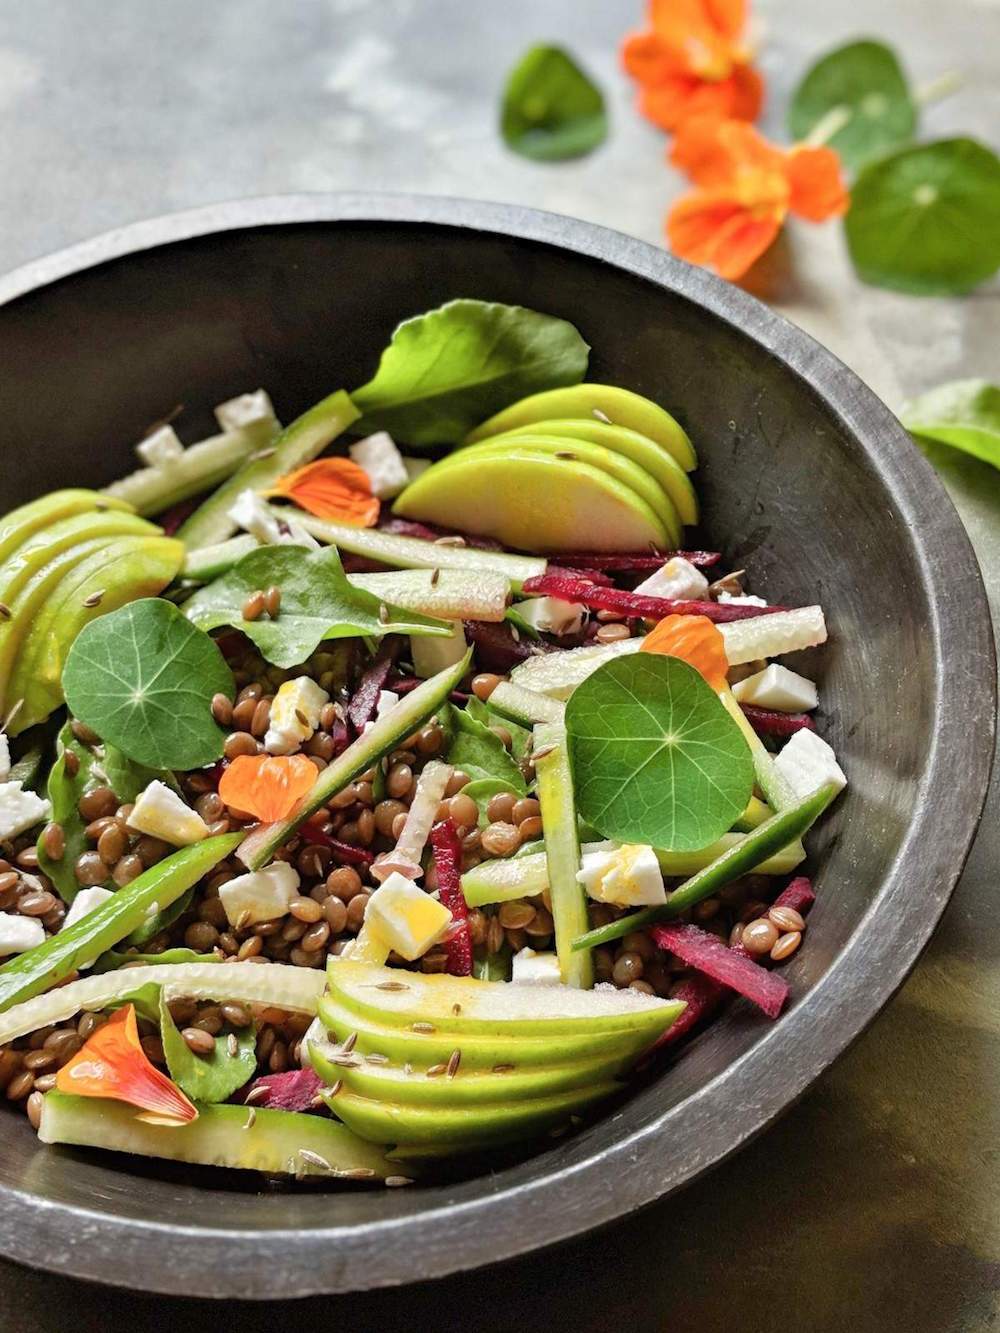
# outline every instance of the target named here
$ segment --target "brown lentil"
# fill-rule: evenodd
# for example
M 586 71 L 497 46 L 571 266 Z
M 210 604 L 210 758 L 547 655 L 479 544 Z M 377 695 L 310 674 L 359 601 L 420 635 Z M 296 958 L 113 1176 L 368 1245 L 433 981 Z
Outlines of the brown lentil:
M 386 777 L 386 791 L 389 797 L 398 799 L 409 795 L 414 785 L 414 777 L 412 769 L 409 764 L 401 763 L 392 766 Z
M 527 923 L 524 929 L 529 936 L 540 939 L 552 935 L 554 928 L 554 922 L 549 912 L 543 908 L 537 908 L 533 919 Z
M 499 951 L 504 942 L 505 936 L 503 927 L 497 915 L 490 917 L 487 929 L 486 942 L 488 953 L 493 954 Z
M 805 920 L 799 912 L 789 907 L 775 906 L 768 911 L 768 919 L 782 932 L 796 932 L 800 933 L 804 931 L 806 924 Z
M 491 673 L 482 673 L 474 677 L 471 684 L 473 694 L 483 702 L 487 701 L 496 688 L 502 681 L 504 677 Z
M 252 697 L 248 697 L 237 702 L 233 711 L 232 725 L 238 730 L 247 732 L 251 731 L 251 725 L 259 700 Z
M 325 919 L 333 935 L 338 935 L 345 929 L 347 921 L 347 906 L 337 897 L 331 894 L 323 904 L 323 911 Z
M 226 1022 L 235 1028 L 241 1029 L 249 1026 L 252 1020 L 251 1014 L 242 1004 L 235 1002 L 226 1002 L 221 1005 L 221 1013 Z
M 140 1045 L 144 1053 L 153 1064 L 162 1064 L 166 1061 L 161 1039 L 153 1033 L 140 1038 Z
M 721 905 L 720 899 L 711 896 L 710 898 L 704 899 L 696 905 L 692 914 L 695 920 L 701 922 L 709 921 L 718 915 Z
M 407 808 L 401 801 L 394 799 L 387 799 L 379 802 L 374 809 L 374 815 L 375 827 L 378 833 L 385 837 L 398 836 L 393 832 L 396 819 L 401 815 L 405 819 Z
M 43 1048 L 29 1051 L 24 1057 L 22 1062 L 23 1068 L 28 1069 L 35 1073 L 43 1072 L 53 1067 L 57 1062 L 57 1054 L 50 1049 Z
M 265 608 L 265 594 L 261 589 L 251 593 L 244 602 L 242 606 L 242 619 L 249 621 L 255 621 L 261 616 Z
M 790 931 L 781 935 L 770 950 L 770 957 L 777 962 L 783 961 L 792 955 L 798 948 L 801 943 L 802 935 L 800 931 Z
M 481 843 L 483 850 L 493 857 L 506 857 L 511 855 L 517 850 L 521 843 L 521 834 L 518 827 L 511 823 L 498 821 L 488 824 L 481 834 Z
M 44 890 L 27 892 L 21 898 L 18 905 L 20 914 L 31 917 L 43 917 L 53 910 L 58 904 L 58 900 L 54 894 Z
M 96 851 L 106 865 L 115 865 L 125 853 L 128 846 L 128 837 L 117 821 L 112 821 L 103 829 L 98 838 Z
M 540 837 L 542 833 L 542 821 L 540 816 L 532 816 L 521 821 L 518 827 L 522 843 L 534 840 Z
M 213 1035 L 199 1027 L 189 1027 L 183 1029 L 181 1034 L 188 1048 L 196 1055 L 207 1055 L 213 1053 L 215 1045 Z
M 243 941 L 239 946 L 236 956 L 238 961 L 247 961 L 256 958 L 262 953 L 263 945 L 263 941 L 259 936 L 255 935 Z
M 79 771 L 79 759 L 75 752 L 67 749 L 63 754 L 64 768 L 66 775 L 71 778 L 76 777 Z
M 306 952 L 323 949 L 326 945 L 330 935 L 330 925 L 324 920 L 316 923 L 308 928 L 301 938 L 299 947 Z
M 597 642 L 604 644 L 620 641 L 630 638 L 631 634 L 627 625 L 619 622 L 610 622 L 600 626 L 594 637 Z
M 96 851 L 89 851 L 81 854 L 77 859 L 74 865 L 74 874 L 77 881 L 82 887 L 95 887 L 103 884 L 109 876 L 109 868 Z
M 622 951 L 615 960 L 612 971 L 612 978 L 616 985 L 624 987 L 641 978 L 644 970 L 644 963 L 642 957 L 637 953 Z
M 353 896 L 347 906 L 346 926 L 350 930 L 356 932 L 361 928 L 370 895 L 366 891 Z
M 455 769 L 445 788 L 445 793 L 446 797 L 451 797 L 458 794 L 471 780 L 469 774 L 460 769 Z
M 417 748 L 421 755 L 429 757 L 438 754 L 443 747 L 444 741 L 443 729 L 439 725 L 431 724 L 423 729 L 417 736 Z
M 477 828 L 479 815 L 477 803 L 470 797 L 464 794 L 456 794 L 448 800 L 448 815 L 454 823 L 459 831 L 464 830 L 468 831 Z
M 15 857 L 16 864 L 23 869 L 33 870 L 38 868 L 39 862 L 38 853 L 36 847 L 32 845 L 21 850 Z
M 5 1094 L 8 1100 L 15 1101 L 27 1096 L 34 1088 L 35 1075 L 29 1070 L 21 1070 L 8 1082 Z
M 42 1108 L 43 1097 L 41 1092 L 36 1090 L 31 1092 L 27 1100 L 26 1109 L 29 1122 L 34 1130 L 38 1130 L 40 1123 Z
M 118 800 L 111 788 L 105 785 L 97 787 L 81 796 L 78 802 L 78 811 L 81 817 L 88 822 L 104 817 L 114 815 L 118 806 Z
M 754 955 L 761 955 L 770 952 L 779 939 L 779 933 L 777 927 L 770 921 L 765 918 L 759 918 L 745 924 L 742 933 L 741 944 L 748 952 Z
M 86 724 L 76 719 L 71 724 L 72 731 L 75 738 L 85 745 L 91 745 L 98 744 L 101 738 L 95 731 Z
M 42 839 L 46 854 L 52 861 L 59 861 L 64 856 L 66 843 L 64 830 L 61 824 L 55 822 L 51 822 L 45 826 L 42 835 Z
M 227 727 L 232 723 L 233 711 L 233 705 L 227 696 L 222 693 L 216 693 L 211 700 L 211 710 L 214 720 L 223 727 Z
M 536 818 L 541 814 L 540 802 L 533 798 L 521 798 L 515 802 L 512 811 L 512 822 L 519 825 L 529 818 Z
M 525 928 L 535 917 L 536 909 L 532 904 L 523 900 L 514 899 L 501 904 L 497 916 L 502 927 L 506 930 L 517 930 Z
M 270 719 L 271 697 L 264 697 L 256 703 L 251 719 L 250 728 L 251 735 L 257 738 L 262 738 L 268 730 Z
M 741 943 L 744 928 L 743 924 L 737 922 L 731 929 L 728 939 L 729 947 L 733 947 L 737 944 Z
M 127 854 L 120 859 L 114 867 L 112 874 L 115 883 L 122 887 L 130 883 L 140 875 L 145 868 L 140 858 L 134 854 Z
M 278 617 L 280 610 L 282 596 L 281 589 L 275 585 L 271 585 L 266 591 L 264 595 L 264 607 L 269 617 L 273 619 Z
M 258 746 L 254 737 L 246 731 L 240 730 L 231 734 L 227 739 L 224 746 L 224 752 L 225 758 L 231 761 L 242 756 L 258 754 Z
M 509 750 L 512 745 L 512 736 L 509 730 L 505 727 L 496 723 L 488 728 L 501 742 L 505 749 Z

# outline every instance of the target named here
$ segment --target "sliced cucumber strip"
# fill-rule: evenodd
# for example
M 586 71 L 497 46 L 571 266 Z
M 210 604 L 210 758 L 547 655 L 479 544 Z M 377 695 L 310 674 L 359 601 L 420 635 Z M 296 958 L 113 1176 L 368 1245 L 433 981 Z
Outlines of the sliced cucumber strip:
M 500 681 L 489 697 L 489 705 L 494 711 L 523 726 L 529 727 L 541 722 L 562 722 L 566 708 L 562 702 L 517 685 L 511 681 Z
M 574 939 L 586 931 L 588 924 L 587 899 L 583 888 L 576 878 L 581 862 L 573 786 L 564 727 L 559 723 L 545 723 L 535 726 L 533 737 L 538 796 L 545 835 L 546 857 L 556 945 L 562 979 L 565 984 L 586 989 L 594 985 L 591 955 L 572 949 Z
M 503 621 L 511 595 L 509 577 L 492 571 L 427 570 L 417 569 L 379 573 L 351 574 L 347 576 L 350 583 L 377 596 L 381 601 L 408 611 L 452 621 L 469 619 L 496 622 Z
M 224 541 L 188 552 L 182 571 L 182 578 L 192 582 L 205 583 L 225 573 L 259 545 L 257 539 L 249 534 L 243 534 Z

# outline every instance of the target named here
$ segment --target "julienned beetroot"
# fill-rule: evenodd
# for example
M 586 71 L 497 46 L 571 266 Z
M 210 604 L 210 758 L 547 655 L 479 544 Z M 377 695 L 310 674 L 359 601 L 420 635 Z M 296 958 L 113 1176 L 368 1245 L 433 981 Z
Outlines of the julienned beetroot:
M 579 579 L 582 571 L 549 562 L 547 566 L 547 576 L 552 576 Z M 593 569 L 588 569 L 586 573 L 586 579 L 590 582 L 599 586 L 614 587 L 614 582 L 610 575 Z
M 348 705 L 348 716 L 356 731 L 361 732 L 367 722 L 375 717 L 380 693 L 384 688 L 400 649 L 398 636 L 390 636 L 383 640 L 373 660 L 364 673 Z
M 567 568 L 621 572 L 655 571 L 671 558 L 679 557 L 698 567 L 706 568 L 715 565 L 721 558 L 721 553 L 717 552 L 680 550 L 664 552 L 612 553 L 608 554 L 580 552 L 559 555 L 560 565 Z
M 421 679 L 414 676 L 392 677 L 387 684 L 386 688 L 400 695 L 409 693 L 425 682 Z M 462 691 L 452 691 L 450 695 L 451 703 L 466 704 L 472 695 Z
M 791 908 L 804 916 L 809 910 L 815 901 L 816 896 L 809 878 L 802 876 L 793 879 L 775 900 L 772 906 Z
M 524 593 L 553 596 L 571 602 L 581 603 L 592 609 L 617 611 L 627 616 L 636 616 L 651 620 L 659 620 L 674 614 L 703 616 L 716 623 L 725 623 L 772 614 L 789 609 L 781 606 L 761 606 L 705 601 L 665 599 L 596 585 L 581 574 L 579 578 L 546 574 L 526 580 L 523 586 Z
M 397 535 L 412 537 L 428 541 L 459 540 L 470 548 L 485 550 L 500 551 L 504 549 L 501 543 L 491 538 L 459 532 L 453 532 L 437 526 L 392 516 L 379 523 L 379 530 Z
M 771 735 L 780 737 L 789 736 L 800 730 L 815 730 L 815 723 L 809 715 L 801 713 L 791 714 L 757 707 L 752 705 L 741 704 L 742 711 L 757 734 L 763 736 Z
M 658 947 L 673 953 L 685 963 L 719 983 L 733 989 L 760 1007 L 769 1017 L 777 1018 L 789 994 L 789 987 L 781 977 L 766 970 L 747 956 L 744 950 L 732 950 L 716 936 L 693 925 L 673 923 L 652 928 L 651 935 Z
M 342 842 L 326 832 L 321 826 L 307 821 L 299 828 L 299 834 L 306 843 L 327 848 L 340 863 L 369 866 L 374 862 L 374 854 L 364 848 Z
M 478 670 L 504 675 L 511 671 L 517 664 L 541 653 L 556 651 L 550 643 L 514 636 L 510 624 L 470 620 L 463 622 L 467 637 L 474 646 Z
M 257 1077 L 246 1090 L 245 1100 L 257 1108 L 303 1112 L 315 1108 L 315 1102 L 322 1082 L 310 1067 Z M 262 1097 L 256 1090 L 266 1087 L 267 1095 Z
M 685 1003 L 686 1007 L 657 1043 L 658 1047 L 676 1042 L 684 1037 L 698 1024 L 712 1015 L 725 997 L 726 988 L 704 974 L 698 974 L 683 980 L 672 994 L 671 998 Z
M 455 924 L 444 943 L 448 961 L 446 970 L 453 976 L 471 976 L 473 958 L 471 937 L 468 921 L 468 908 L 461 886 L 462 846 L 454 821 L 448 819 L 434 823 L 429 839 L 433 854 L 440 902 L 451 912 Z

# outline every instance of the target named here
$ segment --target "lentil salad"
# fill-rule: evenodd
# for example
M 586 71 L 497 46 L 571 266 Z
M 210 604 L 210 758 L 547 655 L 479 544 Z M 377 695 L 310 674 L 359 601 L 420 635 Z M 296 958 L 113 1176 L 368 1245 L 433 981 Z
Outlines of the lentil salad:
M 620 1091 L 639 1058 L 680 1043 L 738 993 L 775 1018 L 789 997 L 779 966 L 800 948 L 813 898 L 800 839 L 846 782 L 810 715 L 819 703 L 814 683 L 773 659 L 826 640 L 821 608 L 773 607 L 746 591 L 744 570 L 719 575 L 717 552 L 682 549 L 682 529 L 697 522 L 692 442 L 663 408 L 621 387 L 587 383 L 565 321 L 476 302 L 457 302 L 400 326 L 369 386 L 330 396 L 282 431 L 262 390 L 219 405 L 220 434 L 184 449 L 171 426 L 159 426 L 137 446 L 143 468 L 102 492 L 60 491 L 8 515 L 0 527 L 0 676 L 6 713 L 0 811 L 0 948 L 0 1087 L 45 1139 L 299 1176 L 409 1184 L 436 1159 L 561 1133 Z M 511 346 L 502 389 L 469 405 L 467 383 L 433 388 L 415 419 L 413 386 L 379 385 L 414 338 L 453 347 L 459 323 L 530 316 L 560 349 L 561 365 L 539 381 L 523 344 Z

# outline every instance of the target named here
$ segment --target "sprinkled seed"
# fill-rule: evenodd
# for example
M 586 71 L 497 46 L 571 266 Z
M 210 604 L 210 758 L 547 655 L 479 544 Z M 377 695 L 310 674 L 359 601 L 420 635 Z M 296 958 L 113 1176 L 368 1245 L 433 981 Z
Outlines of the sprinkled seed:
M 403 1072 L 406 1077 L 410 1076 L 413 1072 L 413 1065 L 408 1061 L 403 1064 Z
M 389 1063 L 389 1057 L 377 1052 L 369 1052 L 364 1057 L 366 1063 L 378 1065 L 385 1065 Z
M 83 599 L 82 605 L 86 608 L 92 608 L 97 606 L 102 602 L 106 589 L 100 589 L 93 592 Z
M 508 627 L 510 634 L 515 643 L 519 643 L 521 639 L 520 631 L 515 624 L 509 624 Z
M 555 455 L 556 459 L 572 461 L 576 460 L 577 456 L 576 454 L 570 451 L 556 451 Z
M 341 1045 L 341 1053 L 348 1054 L 353 1051 L 357 1041 L 358 1033 L 354 1032 L 349 1035 Z
M 218 693 L 213 696 L 211 703 L 211 710 L 213 717 L 220 725 L 227 726 L 232 722 L 233 708 L 232 703 L 224 693 Z
M 411 1026 L 411 1030 L 418 1033 L 431 1034 L 437 1030 L 434 1025 L 428 1022 L 414 1022 Z
M 269 1094 L 269 1087 L 264 1084 L 260 1084 L 252 1088 L 245 1098 L 245 1104 L 249 1106 L 267 1098 Z
M 793 908 L 777 906 L 771 908 L 768 913 L 768 919 L 782 932 L 802 932 L 807 924 L 801 914 Z
M 252 913 L 250 909 L 245 909 L 240 914 L 236 922 L 236 929 L 240 930 L 244 929 L 251 923 Z
M 331 1098 L 335 1097 L 339 1094 L 343 1087 L 343 1080 L 338 1079 L 334 1084 L 325 1090 L 326 1097 Z
M 507 1063 L 500 1063 L 502 1064 L 497 1064 L 492 1067 L 492 1072 L 500 1074 L 511 1072 L 515 1069 L 515 1065 Z
M 239 1048 L 237 1039 L 235 1033 L 229 1033 L 227 1037 L 227 1053 L 230 1058 L 234 1058 L 238 1056 L 239 1052 Z
M 436 586 L 440 577 L 440 568 L 435 568 L 431 571 L 430 580 L 430 586 Z
M 252 1129 L 256 1122 L 257 1114 L 256 1110 L 252 1105 L 249 1110 L 247 1121 L 242 1125 L 242 1129 L 247 1130 Z
M 357 1180 L 366 1180 L 374 1178 L 376 1175 L 375 1169 L 362 1167 L 333 1172 L 339 1178 Z
M 464 547 L 466 544 L 464 537 L 457 535 L 451 536 L 443 536 L 436 539 L 434 544 L 445 546 L 451 546 Z
M 386 1176 L 384 1183 L 386 1187 L 391 1188 L 404 1187 L 416 1183 L 410 1178 L 400 1175 Z
M 249 621 L 256 621 L 264 611 L 265 603 L 265 594 L 261 589 L 251 593 L 244 602 L 242 608 L 242 619 Z
M 443 1075 L 448 1072 L 449 1066 L 447 1063 L 439 1063 L 429 1067 L 426 1072 L 427 1077 L 435 1077 Z
M 328 1172 L 332 1172 L 333 1168 L 329 1162 L 319 1154 L 311 1150 L 301 1147 L 298 1151 L 298 1155 L 301 1160 Z
M 389 610 L 386 604 L 380 603 L 378 611 L 378 618 L 381 624 L 386 624 L 390 621 L 390 616 Z
M 532 763 L 536 763 L 540 760 L 546 757 L 555 751 L 556 747 L 555 744 L 544 746 L 539 750 L 533 752 L 531 756 Z
M 800 931 L 791 931 L 781 935 L 770 951 L 770 957 L 777 962 L 783 961 L 792 955 L 798 948 L 801 942 L 802 936 Z
M 12 613 L 10 608 L 6 603 L 0 602 L 0 618 L 6 620 L 11 618 Z
M 339 1052 L 329 1056 L 330 1062 L 340 1067 L 355 1068 L 360 1066 L 360 1060 L 352 1054 L 347 1052 Z
M 461 1050 L 456 1048 L 452 1053 L 447 1063 L 446 1072 L 449 1079 L 454 1078 L 458 1071 L 461 1060 Z
M 383 991 L 395 992 L 408 990 L 409 988 L 406 984 L 398 982 L 384 982 L 382 983 L 377 983 L 374 988 Z
M 592 408 L 592 415 L 597 419 L 607 424 L 612 424 L 611 418 L 598 408 Z
M 462 1007 L 460 1003 L 455 1003 L 452 1007 L 452 1011 L 453 1015 L 458 1015 L 462 1012 Z

